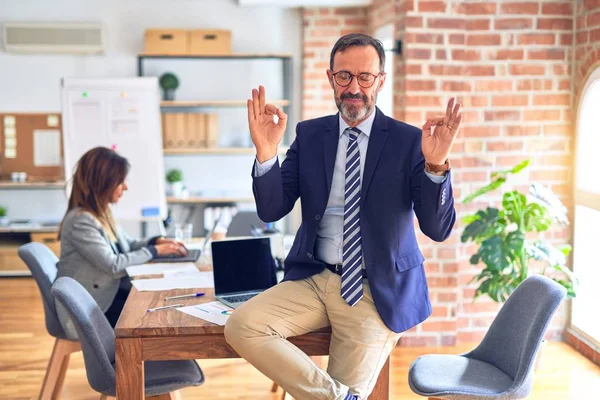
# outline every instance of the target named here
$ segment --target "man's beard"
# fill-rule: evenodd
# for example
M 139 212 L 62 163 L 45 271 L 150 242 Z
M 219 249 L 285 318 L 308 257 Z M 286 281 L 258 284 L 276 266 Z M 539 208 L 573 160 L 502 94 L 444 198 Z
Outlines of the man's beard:
M 377 94 L 375 91 L 370 101 L 366 95 L 359 93 L 353 95 L 348 93 L 343 94 L 340 96 L 335 98 L 337 108 L 345 119 L 350 122 L 353 122 L 361 120 L 368 116 L 373 110 L 377 98 Z M 363 105 L 360 106 L 346 103 L 344 103 L 344 99 L 359 99 L 363 101 Z

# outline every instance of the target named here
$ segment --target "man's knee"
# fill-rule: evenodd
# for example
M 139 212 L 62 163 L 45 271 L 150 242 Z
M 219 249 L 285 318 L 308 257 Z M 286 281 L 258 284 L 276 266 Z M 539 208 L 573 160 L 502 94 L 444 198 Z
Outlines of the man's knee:
M 228 343 L 233 346 L 237 343 L 244 339 L 250 338 L 256 334 L 256 328 L 257 322 L 255 316 L 253 319 L 253 313 L 242 306 L 234 311 L 228 319 L 224 328 L 224 335 L 227 342 Z

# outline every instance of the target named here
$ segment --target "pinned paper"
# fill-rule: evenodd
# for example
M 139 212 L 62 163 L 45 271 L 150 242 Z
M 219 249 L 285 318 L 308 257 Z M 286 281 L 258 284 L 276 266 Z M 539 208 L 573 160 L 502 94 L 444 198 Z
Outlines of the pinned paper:
M 13 116 L 5 116 L 4 119 L 4 126 L 7 127 L 14 127 L 16 122 L 15 117 Z
M 48 127 L 58 127 L 59 121 L 59 119 L 57 115 L 48 115 L 47 119 L 47 123 Z
M 60 139 L 60 132 L 57 130 L 34 130 L 33 134 L 34 144 L 33 142 L 34 158 L 33 162 L 36 167 L 61 166 Z

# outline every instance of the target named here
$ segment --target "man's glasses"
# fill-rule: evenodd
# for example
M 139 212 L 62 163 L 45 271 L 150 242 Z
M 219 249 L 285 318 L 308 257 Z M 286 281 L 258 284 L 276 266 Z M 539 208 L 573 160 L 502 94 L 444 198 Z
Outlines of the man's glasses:
M 356 77 L 358 84 L 363 88 L 370 88 L 375 82 L 378 76 L 382 75 L 382 73 L 376 75 L 366 72 L 361 73 L 357 75 L 354 75 L 347 71 L 339 71 L 332 74 L 336 83 L 342 87 L 346 87 L 350 85 L 354 77 Z

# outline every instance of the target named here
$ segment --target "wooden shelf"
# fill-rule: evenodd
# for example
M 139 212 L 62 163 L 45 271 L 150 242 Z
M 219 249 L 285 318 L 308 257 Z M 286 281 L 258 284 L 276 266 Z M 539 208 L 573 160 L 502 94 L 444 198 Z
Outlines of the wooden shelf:
M 165 54 L 147 53 L 141 52 L 143 53 L 138 53 L 138 57 L 151 58 L 187 58 L 210 59 L 263 59 L 274 58 L 281 59 L 290 58 L 293 56 L 288 53 L 235 53 L 216 55 L 204 55 L 182 54 Z
M 255 147 L 247 148 L 236 148 L 232 147 L 230 148 L 212 148 L 190 149 L 163 149 L 163 155 L 182 155 L 211 154 L 216 155 L 221 154 L 244 155 L 252 155 L 256 153 Z M 289 147 L 285 147 L 279 149 L 278 154 L 285 154 Z
M 246 100 L 201 100 L 197 101 L 161 101 L 161 107 L 165 108 L 178 107 L 244 107 L 248 104 Z M 287 106 L 290 104 L 289 100 L 274 100 L 267 103 L 272 104 L 278 106 Z
M 64 181 L 44 182 L 28 182 L 20 183 L 9 181 L 0 181 L 0 189 L 63 189 L 66 183 Z
M 9 225 L 0 225 L 0 233 L 19 233 L 17 232 L 26 233 L 47 233 L 58 232 L 58 226 L 45 226 L 37 224 L 31 225 L 17 225 L 13 226 Z
M 195 196 L 191 196 L 186 198 L 167 197 L 167 202 L 173 204 L 192 204 L 215 203 L 233 203 L 254 202 L 254 197 L 211 197 Z

